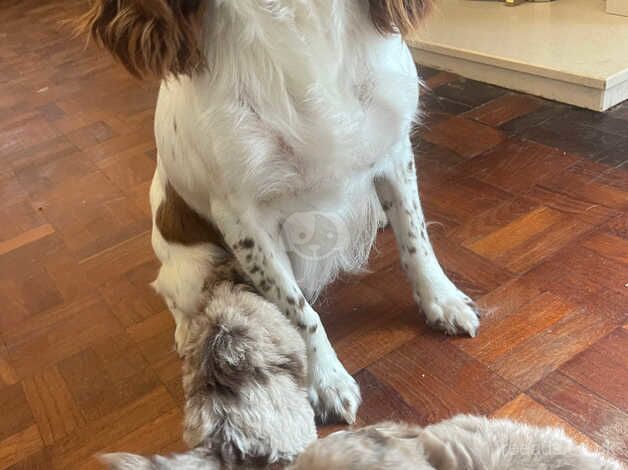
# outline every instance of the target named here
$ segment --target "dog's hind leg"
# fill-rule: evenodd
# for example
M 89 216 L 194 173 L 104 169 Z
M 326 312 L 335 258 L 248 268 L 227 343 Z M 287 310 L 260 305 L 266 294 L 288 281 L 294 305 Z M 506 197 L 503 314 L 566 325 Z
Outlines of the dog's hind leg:
M 308 392 L 310 400 L 318 418 L 323 421 L 336 417 L 353 424 L 361 400 L 358 385 L 340 362 L 330 343 L 318 314 L 307 301 L 299 288 L 283 243 L 278 235 L 268 233 L 262 223 L 263 217 L 252 209 L 212 207 L 212 214 L 226 241 L 236 257 L 241 267 L 262 295 L 277 306 L 292 322 L 302 335 L 307 348 L 308 366 Z
M 451 334 L 466 333 L 475 337 L 479 324 L 479 314 L 471 299 L 458 289 L 445 274 L 436 257 L 428 237 L 426 223 L 420 204 L 414 159 L 411 143 L 408 139 L 398 145 L 392 157 L 393 161 L 383 173 L 376 178 L 375 185 L 381 204 L 387 214 L 394 231 L 403 267 L 411 282 L 415 298 L 421 307 L 429 323 Z

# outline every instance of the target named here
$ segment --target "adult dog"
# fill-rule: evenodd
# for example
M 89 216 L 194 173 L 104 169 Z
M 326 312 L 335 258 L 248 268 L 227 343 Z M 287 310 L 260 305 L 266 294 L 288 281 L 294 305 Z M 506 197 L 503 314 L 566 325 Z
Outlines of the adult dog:
M 419 83 L 413 59 L 401 36 L 415 27 L 429 8 L 428 0 L 97 0 L 81 24 L 133 74 L 140 77 L 156 76 L 162 79 L 154 123 L 159 157 L 150 193 L 154 225 L 152 243 L 162 266 L 154 286 L 167 302 L 177 322 L 204 309 L 208 294 L 203 282 L 224 259 L 234 255 L 243 274 L 300 329 L 308 352 L 308 395 L 320 420 L 335 416 L 353 423 L 360 400 L 359 387 L 340 363 L 312 304 L 318 293 L 342 271 L 355 272 L 366 262 L 378 229 L 387 218 L 395 232 L 403 266 L 427 321 L 451 333 L 475 334 L 479 324 L 477 312 L 469 298 L 454 286 L 440 267 L 429 241 L 419 199 L 410 132 L 417 114 Z M 174 336 L 179 344 L 186 332 L 182 326 Z

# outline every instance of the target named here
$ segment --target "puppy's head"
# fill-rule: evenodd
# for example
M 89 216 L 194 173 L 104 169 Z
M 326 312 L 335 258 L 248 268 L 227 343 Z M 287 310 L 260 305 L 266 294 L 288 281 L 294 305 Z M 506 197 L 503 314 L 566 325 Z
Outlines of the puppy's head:
M 97 43 L 110 51 L 125 67 L 132 74 L 141 78 L 152 76 L 162 78 L 168 75 L 189 74 L 203 65 L 203 16 L 211 6 L 209 0 L 94 0 L 91 8 L 85 15 L 78 19 L 78 30 L 89 34 Z
M 191 325 L 188 343 L 184 351 L 184 390 L 186 394 L 186 409 L 184 439 L 189 446 L 203 445 L 214 450 L 222 462 L 234 464 L 250 463 L 263 464 L 291 460 L 316 438 L 314 415 L 305 390 L 305 345 L 296 330 L 275 306 L 256 294 L 228 283 L 222 283 L 214 288 L 204 314 Z
M 428 14 L 432 7 L 432 0 L 369 0 L 369 8 L 371 19 L 377 30 L 384 34 L 390 34 L 398 32 L 405 35 L 415 30 L 422 20 Z

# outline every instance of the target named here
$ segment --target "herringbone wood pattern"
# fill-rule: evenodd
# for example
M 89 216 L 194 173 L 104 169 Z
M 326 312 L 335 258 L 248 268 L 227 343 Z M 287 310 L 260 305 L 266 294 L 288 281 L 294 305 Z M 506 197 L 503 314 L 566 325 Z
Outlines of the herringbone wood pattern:
M 398 418 L 426 424 L 459 412 L 472 412 L 561 426 L 578 440 L 627 459 L 628 375 L 628 178 L 624 166 L 628 149 L 628 105 L 602 116 L 429 70 L 423 71 L 431 91 L 422 93 L 427 113 L 416 137 L 421 190 L 436 251 L 452 278 L 477 300 L 486 313 L 478 339 L 449 338 L 425 328 L 401 273 L 391 231 L 382 232 L 369 274 L 336 283 L 318 306 L 341 359 L 360 382 L 364 398 L 359 423 Z M 154 165 L 152 118 L 157 85 L 136 82 L 104 55 L 67 36 L 57 23 L 79 11 L 78 2 L 28 0 L 2 3 L 0 15 L 0 351 L 0 468 L 82 468 L 94 466 L 92 454 L 105 450 L 164 452 L 180 448 L 181 394 L 179 361 L 173 350 L 173 324 L 168 312 L 147 285 L 158 268 L 149 245 L 148 187 Z

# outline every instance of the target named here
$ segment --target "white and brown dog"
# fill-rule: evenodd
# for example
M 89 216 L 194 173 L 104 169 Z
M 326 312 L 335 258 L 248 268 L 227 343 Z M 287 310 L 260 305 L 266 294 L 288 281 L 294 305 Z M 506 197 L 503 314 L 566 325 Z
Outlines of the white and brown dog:
M 353 423 L 360 400 L 359 388 L 337 358 L 312 302 L 340 271 L 357 272 L 365 263 L 381 223 L 387 219 L 395 231 L 403 266 L 413 287 L 414 295 L 429 322 L 450 333 L 476 334 L 479 324 L 477 311 L 469 298 L 448 279 L 431 248 L 419 199 L 410 134 L 418 110 L 419 82 L 413 58 L 401 35 L 415 27 L 429 8 L 429 0 L 98 0 L 81 23 L 137 77 L 156 76 L 162 80 L 154 121 L 159 158 L 150 193 L 154 225 L 152 243 L 162 266 L 154 286 L 166 300 L 178 325 L 205 308 L 205 280 L 223 256 L 234 256 L 246 277 L 299 328 L 307 348 L 308 395 L 320 420 L 336 416 Z M 182 344 L 185 328 L 177 328 L 177 343 Z

